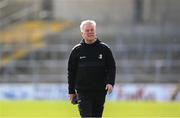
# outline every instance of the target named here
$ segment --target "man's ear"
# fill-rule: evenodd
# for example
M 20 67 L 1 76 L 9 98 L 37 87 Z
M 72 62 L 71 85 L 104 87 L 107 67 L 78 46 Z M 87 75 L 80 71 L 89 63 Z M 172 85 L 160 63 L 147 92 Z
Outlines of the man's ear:
M 83 34 L 83 32 L 80 32 L 81 37 Z

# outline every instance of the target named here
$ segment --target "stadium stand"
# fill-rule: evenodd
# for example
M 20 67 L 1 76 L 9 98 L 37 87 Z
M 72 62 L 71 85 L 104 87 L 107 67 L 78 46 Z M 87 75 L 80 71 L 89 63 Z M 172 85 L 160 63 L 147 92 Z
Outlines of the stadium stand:
M 79 28 L 79 21 L 84 18 L 82 15 L 78 20 L 78 17 L 73 25 L 65 20 L 59 22 L 51 20 L 47 21 L 38 17 L 38 14 L 42 13 L 41 7 L 36 10 L 31 0 L 24 0 L 24 2 L 17 2 L 19 0 L 15 0 L 16 2 L 11 2 L 3 3 L 4 7 L 1 9 L 3 14 L 0 24 L 0 82 L 8 83 L 15 82 L 46 83 L 53 82 L 51 83 L 62 82 L 67 83 L 67 61 L 71 48 L 80 41 Z M 153 2 L 154 6 L 148 5 L 151 2 L 147 2 L 146 11 L 147 18 L 153 18 L 147 20 L 148 23 L 142 21 L 135 24 L 131 23 L 123 25 L 119 25 L 121 16 L 115 16 L 123 14 L 123 18 L 127 19 L 134 13 L 130 13 L 132 8 L 127 9 L 127 15 L 119 12 L 122 7 L 112 7 L 120 2 L 114 0 L 111 4 L 111 7 L 115 8 L 113 13 L 113 17 L 115 22 L 111 21 L 111 15 L 103 5 L 96 7 L 99 8 L 105 9 L 103 13 L 104 19 L 98 14 L 95 14 L 100 20 L 98 24 L 98 28 L 100 39 L 109 44 L 115 56 L 117 68 L 117 75 L 116 79 L 117 83 L 175 83 L 179 82 L 180 58 L 179 54 L 180 50 L 179 30 L 176 25 L 178 21 L 177 19 L 173 19 L 173 22 L 176 21 L 175 25 L 170 22 L 172 18 L 176 18 L 171 12 L 163 16 L 162 10 L 168 6 L 168 2 L 163 2 L 159 0 Z M 66 1 L 64 0 L 62 4 L 58 4 L 62 7 L 57 6 L 58 15 L 69 15 L 59 11 L 64 9 L 62 5 L 69 5 L 70 3 L 66 4 Z M 168 7 L 167 11 L 171 11 L 179 9 L 179 7 Z M 78 16 L 74 13 L 80 12 L 76 8 L 71 15 Z M 152 10 L 151 14 L 151 7 L 155 7 L 157 11 Z M 74 2 L 71 3 L 72 9 L 74 8 Z M 128 6 L 122 8 L 131 7 L 132 3 Z M 66 16 L 66 18 L 72 18 L 72 16 Z M 6 0 L 0 0 L 0 4 L 2 5 L 2 1 Z M 174 1 L 170 4 L 176 5 Z M 87 3 L 83 2 L 82 7 Z M 129 4 L 130 0 L 124 4 Z M 156 17 L 151 17 L 152 13 Z M 67 7 L 69 11 L 71 8 Z M 122 0 L 120 3 L 124 3 Z M 107 1 L 107 6 L 109 5 Z M 97 2 L 97 4 L 101 2 Z
M 48 34 L 58 32 L 63 29 L 69 25 L 66 21 L 66 23 L 52 22 L 34 21 L 33 22 L 31 21 L 32 22 L 27 22 L 19 24 L 18 24 L 15 26 L 13 26 L 7 30 L 2 32 L 0 32 L 0 43 L 3 44 L 2 48 L 5 53 L 5 55 L 3 52 L 0 62 L 1 62 L 1 66 L 0 68 L 4 67 L 9 64 L 13 61 L 20 59 L 21 59 L 26 56 L 31 52 L 43 48 L 44 44 L 43 38 Z M 9 50 L 12 52 L 6 52 L 7 48 L 9 48 L 10 47 L 14 47 L 13 50 Z

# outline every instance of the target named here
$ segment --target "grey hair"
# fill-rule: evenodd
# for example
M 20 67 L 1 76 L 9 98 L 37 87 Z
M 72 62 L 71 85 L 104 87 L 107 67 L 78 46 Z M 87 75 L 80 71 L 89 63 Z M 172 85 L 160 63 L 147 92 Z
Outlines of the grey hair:
M 96 22 L 93 20 L 85 20 L 81 22 L 80 27 L 80 31 L 83 32 L 83 26 L 86 24 L 93 24 L 95 28 L 96 26 Z

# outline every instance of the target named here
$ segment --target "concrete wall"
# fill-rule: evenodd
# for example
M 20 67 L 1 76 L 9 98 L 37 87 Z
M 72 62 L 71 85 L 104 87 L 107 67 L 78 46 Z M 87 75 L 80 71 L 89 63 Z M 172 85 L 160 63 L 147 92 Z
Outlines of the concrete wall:
M 67 19 L 71 20 L 76 21 L 87 19 L 94 19 L 99 22 L 104 23 L 109 23 L 107 22 L 116 23 L 131 23 L 133 18 L 133 0 L 54 0 L 54 17 L 63 19 Z
M 54 5 L 54 12 L 53 14 L 55 18 L 67 19 L 71 20 L 76 21 L 87 19 L 94 19 L 99 22 L 104 23 L 111 22 L 121 24 L 128 24 L 133 22 L 134 18 L 134 13 L 136 12 L 134 4 L 135 0 L 54 0 L 53 7 Z M 180 14 L 179 16 L 180 9 L 179 4 L 180 6 L 180 0 L 143 0 L 143 18 L 146 23 L 150 22 L 155 23 L 176 23 L 180 24 Z
M 180 24 L 180 17 L 179 12 L 180 14 L 180 9 L 179 4 L 180 6 L 180 0 L 144 0 L 144 12 L 143 17 L 144 15 L 144 21 L 147 22 L 161 24 L 167 23 L 168 24 L 176 24 L 174 25 Z

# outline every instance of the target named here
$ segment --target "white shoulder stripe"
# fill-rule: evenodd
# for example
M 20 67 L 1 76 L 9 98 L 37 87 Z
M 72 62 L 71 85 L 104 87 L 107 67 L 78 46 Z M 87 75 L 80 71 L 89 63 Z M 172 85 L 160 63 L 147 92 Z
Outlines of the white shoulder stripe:
M 78 47 L 82 45 L 80 43 L 76 45 L 71 49 L 73 50 Z
M 99 43 L 101 44 L 109 48 L 110 48 L 106 43 L 102 42 Z

